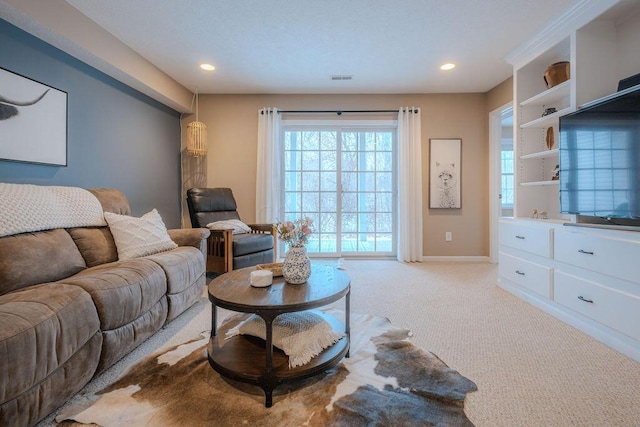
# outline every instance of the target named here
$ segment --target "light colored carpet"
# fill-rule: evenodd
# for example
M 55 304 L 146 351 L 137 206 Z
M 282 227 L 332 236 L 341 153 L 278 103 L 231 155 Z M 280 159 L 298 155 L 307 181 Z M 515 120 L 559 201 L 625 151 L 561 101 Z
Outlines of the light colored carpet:
M 355 313 L 368 313 L 388 317 L 394 325 L 410 328 L 414 332 L 413 343 L 437 355 L 450 366 L 477 384 L 479 390 L 467 396 L 465 411 L 475 426 L 640 426 L 640 364 L 522 301 L 496 286 L 498 266 L 485 263 L 452 263 L 436 262 L 413 264 L 376 260 L 347 260 L 344 264 L 352 280 L 351 310 Z M 210 328 L 210 302 L 204 297 L 201 301 L 88 385 L 82 393 L 97 391 L 116 379 L 127 367 L 161 347 L 176 344 Z M 42 426 L 55 425 L 52 415 L 42 422 Z

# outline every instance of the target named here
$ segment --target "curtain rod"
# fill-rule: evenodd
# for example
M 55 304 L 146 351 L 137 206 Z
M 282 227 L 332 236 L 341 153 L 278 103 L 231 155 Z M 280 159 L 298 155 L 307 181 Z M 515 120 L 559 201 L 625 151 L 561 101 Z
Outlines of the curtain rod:
M 334 113 L 339 116 L 345 113 L 398 113 L 398 110 L 278 110 L 278 113 Z M 409 110 L 414 113 L 418 113 L 418 109 Z M 264 115 L 264 110 L 260 113 Z M 268 112 L 271 113 L 271 111 Z

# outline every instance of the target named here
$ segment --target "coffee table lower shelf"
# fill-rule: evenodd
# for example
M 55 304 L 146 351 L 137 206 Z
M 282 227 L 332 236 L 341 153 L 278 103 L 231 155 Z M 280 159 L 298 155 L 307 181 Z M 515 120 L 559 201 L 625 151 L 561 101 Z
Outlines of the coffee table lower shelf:
M 244 335 L 235 336 L 229 339 L 225 339 L 226 332 L 238 322 L 230 322 L 219 328 L 216 335 L 212 336 L 208 344 L 208 360 L 213 369 L 222 375 L 230 379 L 259 386 L 265 393 L 265 407 L 272 407 L 272 391 L 280 385 L 317 375 L 330 368 L 337 365 L 349 352 L 349 340 L 347 336 L 342 338 L 332 346 L 326 349 L 305 365 L 289 369 L 289 358 L 284 352 L 274 347 L 272 369 L 268 372 L 267 365 L 267 348 L 264 340 Z M 322 314 L 335 330 L 345 331 L 344 323 L 332 316 L 327 314 Z

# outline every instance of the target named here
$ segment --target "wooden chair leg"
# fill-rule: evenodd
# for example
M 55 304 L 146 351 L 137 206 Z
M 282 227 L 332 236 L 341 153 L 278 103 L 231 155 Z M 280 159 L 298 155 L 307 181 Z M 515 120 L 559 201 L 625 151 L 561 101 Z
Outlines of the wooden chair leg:
M 233 235 L 232 230 L 224 230 L 224 254 L 225 272 L 233 271 Z
M 207 246 L 208 246 L 207 255 L 207 271 L 222 274 L 233 270 L 233 235 L 232 230 L 223 230 L 221 231 L 212 232 L 208 239 Z

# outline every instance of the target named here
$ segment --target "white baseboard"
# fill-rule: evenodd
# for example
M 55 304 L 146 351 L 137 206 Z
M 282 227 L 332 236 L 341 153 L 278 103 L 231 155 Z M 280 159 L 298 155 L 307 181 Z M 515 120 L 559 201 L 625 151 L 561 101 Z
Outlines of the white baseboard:
M 435 261 L 440 262 L 483 262 L 488 263 L 490 262 L 490 258 L 486 256 L 423 256 L 422 259 L 423 262 L 431 262 Z

